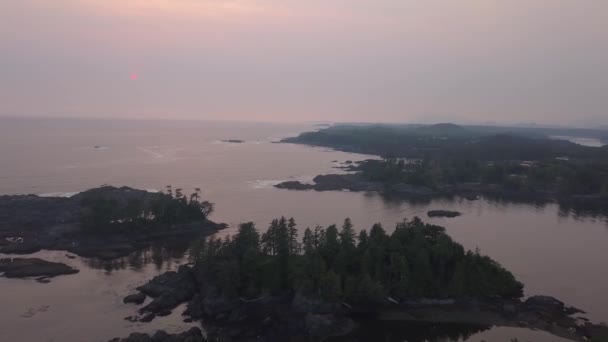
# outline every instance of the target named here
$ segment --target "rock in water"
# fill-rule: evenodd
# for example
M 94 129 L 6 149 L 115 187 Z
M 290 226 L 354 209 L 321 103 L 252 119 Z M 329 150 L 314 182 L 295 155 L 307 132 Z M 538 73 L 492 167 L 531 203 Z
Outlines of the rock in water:
M 141 304 L 145 301 L 146 297 L 146 295 L 145 294 L 140 292 L 140 293 L 129 295 L 124 298 L 123 301 L 125 303 Z
M 0 259 L 0 272 L 3 272 L 4 277 L 11 278 L 38 277 L 45 277 L 45 278 L 77 273 L 80 271 L 65 264 L 46 261 L 38 258 L 6 258 L 4 259 Z
M 452 218 L 457 217 L 462 215 L 461 213 L 457 211 L 439 210 L 433 210 L 427 212 L 428 217 L 445 217 Z
M 186 266 L 180 266 L 177 272 L 168 272 L 154 278 L 146 284 L 137 289 L 144 294 L 153 298 L 152 302 L 141 309 L 140 313 L 152 313 L 156 315 L 172 310 L 180 304 L 189 301 L 197 293 L 197 287 L 195 279 L 191 269 Z

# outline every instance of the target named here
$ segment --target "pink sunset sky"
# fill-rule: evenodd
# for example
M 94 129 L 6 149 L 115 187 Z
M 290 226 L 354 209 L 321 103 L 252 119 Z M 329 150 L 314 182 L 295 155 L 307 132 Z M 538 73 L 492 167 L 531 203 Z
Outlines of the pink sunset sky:
M 608 124 L 608 0 L 171 0 L 4 0 L 0 2 L 0 116 L 178 118 L 281 121 L 492 122 L 507 123 L 530 122 L 587 126 Z

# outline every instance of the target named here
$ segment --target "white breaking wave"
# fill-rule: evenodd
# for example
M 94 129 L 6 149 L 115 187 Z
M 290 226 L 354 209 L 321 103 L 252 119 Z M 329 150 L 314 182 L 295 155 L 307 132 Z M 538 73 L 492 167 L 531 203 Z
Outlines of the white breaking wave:
M 254 188 L 258 189 L 267 188 L 271 188 L 280 183 L 287 181 L 298 181 L 302 183 L 309 184 L 314 184 L 313 180 L 314 176 L 291 176 L 286 179 L 276 180 L 257 180 L 247 182 Z
M 163 158 L 164 156 L 163 154 L 153 151 L 144 147 L 137 147 L 137 149 L 152 156 L 156 158 Z
M 282 180 L 255 180 L 257 181 L 252 181 L 248 182 L 252 187 L 256 189 L 271 188 L 280 183 L 284 181 Z

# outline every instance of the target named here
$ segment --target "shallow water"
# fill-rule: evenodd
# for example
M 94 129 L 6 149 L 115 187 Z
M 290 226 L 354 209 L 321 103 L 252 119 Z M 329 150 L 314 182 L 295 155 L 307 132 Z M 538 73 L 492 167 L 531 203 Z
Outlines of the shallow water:
M 337 172 L 334 161 L 359 160 L 371 157 L 297 145 L 270 143 L 279 138 L 314 128 L 306 125 L 170 121 L 0 120 L 0 194 L 30 193 L 55 195 L 76 192 L 104 184 L 125 185 L 143 189 L 163 189 L 168 183 L 187 192 L 201 186 L 205 198 L 217 203 L 212 219 L 232 225 L 223 234 L 234 232 L 236 225 L 244 221 L 254 221 L 262 230 L 272 218 L 282 215 L 293 216 L 301 229 L 318 224 L 329 225 L 350 216 L 357 228 L 368 228 L 375 222 L 382 222 L 388 230 L 404 217 L 425 216 L 426 211 L 433 209 L 459 210 L 465 215 L 454 219 L 433 218 L 426 220 L 445 226 L 452 237 L 470 250 L 477 247 L 512 271 L 526 286 L 526 294 L 549 294 L 587 311 L 594 321 L 608 321 L 608 276 L 604 263 L 608 258 L 608 225 L 605 218 L 573 213 L 553 204 L 546 205 L 503 202 L 483 199 L 476 201 L 441 199 L 416 203 L 386 198 L 373 194 L 342 192 L 301 192 L 275 189 L 271 185 L 283 180 L 308 180 L 320 173 Z M 40 284 L 32 280 L 8 280 L 0 277 L 0 340 L 47 341 L 102 341 L 134 331 L 152 331 L 158 328 L 182 328 L 179 309 L 175 315 L 157 319 L 148 324 L 126 322 L 123 318 L 135 312 L 136 306 L 121 304 L 122 297 L 151 277 L 184 262 L 184 254 L 166 246 L 110 264 L 81 259 L 67 259 L 62 252 L 40 252 L 48 260 L 61 260 L 80 269 L 80 274 L 55 278 L 50 284 Z M 536 331 L 533 339 L 518 334 L 533 334 L 525 329 L 496 328 L 473 336 L 470 340 L 508 341 L 514 336 L 523 341 L 546 341 Z M 223 143 L 222 139 L 244 139 L 244 144 Z M 31 318 L 21 317 L 31 309 L 34 314 Z

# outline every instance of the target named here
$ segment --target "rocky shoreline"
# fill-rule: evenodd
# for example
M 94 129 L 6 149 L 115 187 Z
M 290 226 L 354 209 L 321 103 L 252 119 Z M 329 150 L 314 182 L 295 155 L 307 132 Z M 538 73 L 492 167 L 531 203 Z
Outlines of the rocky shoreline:
M 203 336 L 201 330 L 198 328 L 191 328 L 191 329 L 182 333 L 176 334 L 169 334 L 164 331 L 160 330 L 152 335 L 140 333 L 131 333 L 128 337 L 124 338 L 115 338 L 107 342 L 205 342 L 206 340 Z
M 80 271 L 65 264 L 46 261 L 38 258 L 5 258 L 0 260 L 0 275 L 9 278 L 40 277 L 38 281 L 44 281 L 44 279 L 54 277 L 61 275 L 66 275 L 78 273 Z
M 148 295 L 154 298 L 151 303 L 139 309 L 139 314 L 144 318 L 167 314 L 181 303 L 188 303 L 184 313 L 185 321 L 201 321 L 207 332 L 207 341 L 239 341 L 314 340 L 319 341 L 338 336 L 348 336 L 356 332 L 357 325 L 356 320 L 363 317 L 368 321 L 390 321 L 406 323 L 451 323 L 486 326 L 522 327 L 546 331 L 552 334 L 575 341 L 579 341 L 608 334 L 608 328 L 604 325 L 593 324 L 579 315 L 585 313 L 576 308 L 566 306 L 563 302 L 548 296 L 533 296 L 524 301 L 515 299 L 510 300 L 491 298 L 443 298 L 439 299 L 413 298 L 399 301 L 389 298 L 383 303 L 374 306 L 358 307 L 347 303 L 329 302 L 308 298 L 296 293 L 250 299 L 217 297 L 204 279 L 197 275 L 196 269 L 182 265 L 177 272 L 169 272 L 156 277 L 146 284 L 138 288 L 142 295 Z M 127 339 L 118 341 L 136 341 Z
M 470 200 L 476 200 L 483 196 L 520 202 L 538 202 L 549 203 L 556 202 L 567 207 L 571 207 L 579 210 L 608 215 L 608 198 L 600 195 L 562 195 L 546 192 L 527 192 L 508 190 L 504 189 L 497 185 L 488 185 L 476 183 L 466 183 L 442 186 L 434 189 L 403 183 L 387 183 L 371 181 L 365 178 L 359 170 L 359 166 L 353 165 L 337 167 L 352 172 L 345 174 L 329 174 L 314 176 L 312 184 L 295 181 L 287 181 L 276 184 L 275 188 L 302 191 L 341 191 L 364 192 L 376 192 L 388 197 L 396 197 L 406 199 L 418 200 L 447 197 L 460 197 Z

